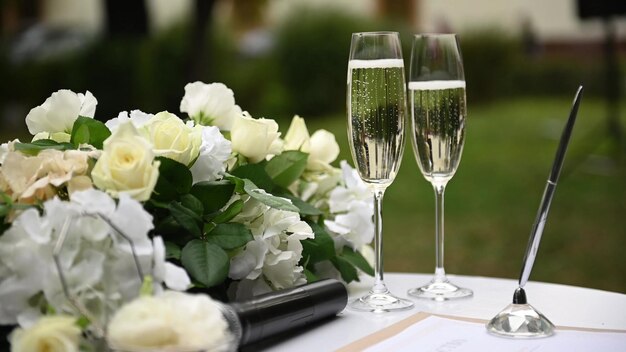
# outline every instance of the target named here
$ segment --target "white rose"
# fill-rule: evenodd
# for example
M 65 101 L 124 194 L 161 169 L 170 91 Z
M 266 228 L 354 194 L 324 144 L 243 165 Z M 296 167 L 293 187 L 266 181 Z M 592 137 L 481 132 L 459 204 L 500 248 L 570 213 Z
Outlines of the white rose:
M 168 112 L 159 112 L 144 125 L 144 130 L 153 146 L 155 155 L 162 156 L 175 160 L 187 166 L 198 157 L 200 147 L 202 143 L 202 126 L 193 126 L 193 122 L 189 125 L 185 124 L 182 120 L 175 115 Z
M 43 104 L 30 110 L 26 118 L 26 122 L 28 129 L 31 134 L 36 135 L 42 132 L 52 134 L 50 137 L 54 137 L 60 141 L 64 139 L 56 132 L 68 134 L 71 133 L 73 125 L 76 120 L 79 116 L 94 117 L 97 101 L 93 95 L 88 91 L 84 94 L 80 93 L 77 94 L 70 90 L 59 90 L 51 95 Z M 40 138 L 45 135 L 39 135 Z
M 120 112 L 117 117 L 109 120 L 105 122 L 106 127 L 112 132 L 115 132 L 120 125 L 130 121 L 137 130 L 142 129 L 154 115 L 152 114 L 145 113 L 139 110 L 131 110 L 130 114 L 126 111 Z
M 120 193 L 127 193 L 135 199 L 141 201 L 148 200 L 156 184 L 159 173 L 159 162 L 154 160 L 154 155 L 151 144 L 141 136 L 131 123 L 124 123 L 104 142 L 103 152 L 93 169 L 92 174 L 93 180 L 96 187 L 105 190 L 114 197 L 118 197 Z
M 310 138 L 308 130 L 304 119 L 297 115 L 295 115 L 286 134 L 284 139 L 285 143 L 284 148 L 286 150 L 299 150 L 308 143 Z
M 75 318 L 67 316 L 50 316 L 41 318 L 35 325 L 27 329 L 18 328 L 10 335 L 11 345 L 12 352 L 70 352 L 79 351 L 79 342 L 81 334 L 81 329 L 75 324 Z
M 321 129 L 316 131 L 310 138 L 308 145 L 303 148 L 303 152 L 308 152 L 309 156 L 307 164 L 307 169 L 317 171 L 321 171 L 330 168 L 330 164 L 336 159 L 339 154 L 339 147 L 333 134 L 325 130 Z
M 232 90 L 222 83 L 216 83 L 206 84 L 202 82 L 193 82 L 185 86 L 185 94 L 181 102 L 180 107 L 181 112 L 186 112 L 193 120 L 202 125 L 212 125 L 227 131 L 231 129 L 236 118 L 241 115 L 242 111 L 240 107 L 235 104 L 234 94 Z
M 221 312 L 219 304 L 204 295 L 195 295 L 178 292 L 168 291 L 159 296 L 153 297 L 141 297 L 126 305 L 116 312 L 108 326 L 108 342 L 112 347 L 123 350 L 179 350 L 226 351 L 231 343 L 233 338 L 228 329 L 228 324 Z
M 280 132 L 278 132 L 278 125 L 274 120 L 261 118 L 257 119 L 252 118 L 246 111 L 240 117 L 236 118 L 231 133 L 232 150 L 248 158 L 250 162 L 256 163 L 264 159 L 269 155 L 274 155 L 280 153 L 282 149 L 282 142 L 280 139 Z

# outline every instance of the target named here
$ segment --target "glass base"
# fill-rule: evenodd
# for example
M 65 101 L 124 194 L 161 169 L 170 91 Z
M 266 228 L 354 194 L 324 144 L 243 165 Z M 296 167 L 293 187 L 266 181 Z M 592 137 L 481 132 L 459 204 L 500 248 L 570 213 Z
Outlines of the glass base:
M 429 284 L 421 287 L 411 289 L 407 292 L 411 296 L 422 299 L 428 299 L 438 301 L 442 301 L 470 297 L 473 295 L 473 291 L 469 289 L 456 286 L 446 279 L 440 280 L 433 279 Z
M 362 311 L 367 311 L 377 313 L 410 309 L 415 305 L 412 301 L 394 296 L 388 291 L 380 293 L 375 293 L 370 290 L 370 293 L 351 302 L 349 306 L 352 309 Z
M 499 336 L 515 338 L 538 338 L 550 336 L 554 333 L 555 326 L 542 314 L 529 304 L 511 304 L 493 318 L 486 326 L 488 332 Z

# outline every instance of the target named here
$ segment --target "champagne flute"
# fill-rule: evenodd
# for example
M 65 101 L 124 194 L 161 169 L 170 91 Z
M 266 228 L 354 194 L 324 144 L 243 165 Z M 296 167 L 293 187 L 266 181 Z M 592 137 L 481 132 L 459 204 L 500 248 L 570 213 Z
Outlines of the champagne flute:
M 407 294 L 416 297 L 440 301 L 471 296 L 473 292 L 469 289 L 456 286 L 447 279 L 444 268 L 444 191 L 449 180 L 454 176 L 461 158 L 465 137 L 466 104 L 465 83 L 462 60 L 457 36 L 453 34 L 426 34 L 414 36 L 410 69 L 409 95 L 411 110 L 411 137 L 414 153 L 419 167 L 423 175 L 433 186 L 436 199 L 436 266 L 434 278 L 427 284 L 421 287 L 410 289 Z
M 384 312 L 392 310 L 409 309 L 414 305 L 411 301 L 394 296 L 390 293 L 383 280 L 382 211 L 382 201 L 385 190 L 393 181 L 399 168 L 404 148 L 406 105 L 405 74 L 399 37 L 397 32 L 367 32 L 353 34 L 351 44 L 348 68 L 347 86 L 347 115 L 349 140 L 352 156 L 359 174 L 374 196 L 374 212 L 375 282 L 368 294 L 352 302 L 350 306 L 354 309 L 376 312 Z

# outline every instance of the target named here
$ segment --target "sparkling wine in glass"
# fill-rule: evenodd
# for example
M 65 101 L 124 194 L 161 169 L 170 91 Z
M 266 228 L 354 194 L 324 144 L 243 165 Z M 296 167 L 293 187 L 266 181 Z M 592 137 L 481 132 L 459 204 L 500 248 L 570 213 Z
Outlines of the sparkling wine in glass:
M 383 280 L 382 213 L 382 201 L 385 190 L 393 181 L 399 168 L 404 148 L 406 109 L 406 98 L 404 66 L 398 32 L 368 32 L 352 34 L 347 81 L 347 107 L 348 137 L 353 158 L 360 176 L 374 195 L 374 212 L 375 232 L 374 236 L 375 258 L 375 283 L 369 293 L 350 303 L 353 309 L 376 312 L 382 312 L 411 308 L 414 304 L 408 300 L 396 297 L 390 293 Z
M 419 167 L 423 175 L 434 187 L 436 202 L 436 266 L 434 278 L 427 284 L 407 291 L 412 296 L 440 301 L 471 296 L 473 292 L 469 289 L 456 286 L 447 279 L 444 268 L 444 195 L 445 187 L 457 170 L 462 154 L 465 138 L 466 100 L 464 72 L 457 36 L 453 34 L 427 34 L 414 36 L 410 70 L 409 93 L 411 116 L 411 137 L 414 153 Z

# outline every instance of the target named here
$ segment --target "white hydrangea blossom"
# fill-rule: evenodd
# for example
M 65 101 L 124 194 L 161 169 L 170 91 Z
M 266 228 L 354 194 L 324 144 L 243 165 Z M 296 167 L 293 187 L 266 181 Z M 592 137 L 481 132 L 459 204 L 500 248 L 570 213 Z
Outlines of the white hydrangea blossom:
M 203 126 L 202 133 L 202 142 L 198 157 L 190 169 L 192 173 L 194 183 L 202 181 L 212 181 L 221 178 L 226 168 L 226 162 L 230 157 L 232 149 L 231 142 L 225 138 L 217 127 L 213 126 Z
M 65 296 L 53 258 L 53 251 L 66 218 L 73 219 L 59 257 L 70 291 L 91 308 L 96 315 L 104 314 L 104 301 L 108 304 L 118 304 L 131 299 L 137 295 L 140 282 L 128 242 L 124 240 L 104 221 L 98 217 L 87 215 L 98 213 L 107 218 L 132 239 L 144 274 L 153 273 L 155 285 L 165 284 L 175 289 L 186 289 L 190 282 L 184 270 L 164 262 L 163 245 L 156 238 L 154 244 L 148 237 L 148 232 L 152 227 L 152 218 L 143 208 L 140 203 L 125 195 L 121 195 L 117 206 L 112 198 L 104 192 L 92 189 L 73 193 L 69 202 L 54 198 L 44 203 L 41 216 L 35 208 L 26 210 L 16 218 L 12 225 L 0 238 L 0 324 L 19 324 L 24 327 L 31 325 L 40 317 L 40 304 L 42 299 L 58 312 L 74 313 Z
M 229 277 L 235 280 L 241 280 L 237 288 L 236 297 L 242 298 L 267 292 L 272 289 L 280 289 L 306 283 L 302 267 L 297 264 L 302 257 L 302 245 L 300 241 L 310 238 L 314 238 L 314 234 L 310 226 L 301 220 L 298 213 L 271 208 L 249 197 L 245 202 L 243 211 L 233 220 L 246 224 L 251 230 L 255 240 L 248 242 L 242 251 L 231 259 Z
M 372 221 L 373 213 L 373 200 L 372 195 L 358 175 L 358 174 L 345 160 L 340 163 L 344 185 L 334 188 L 330 193 L 328 204 L 330 213 L 334 215 L 334 219 L 325 220 L 325 224 L 334 236 L 335 243 L 337 247 L 349 246 L 356 250 L 361 250 L 361 248 L 373 240 L 374 232 L 374 226 Z

